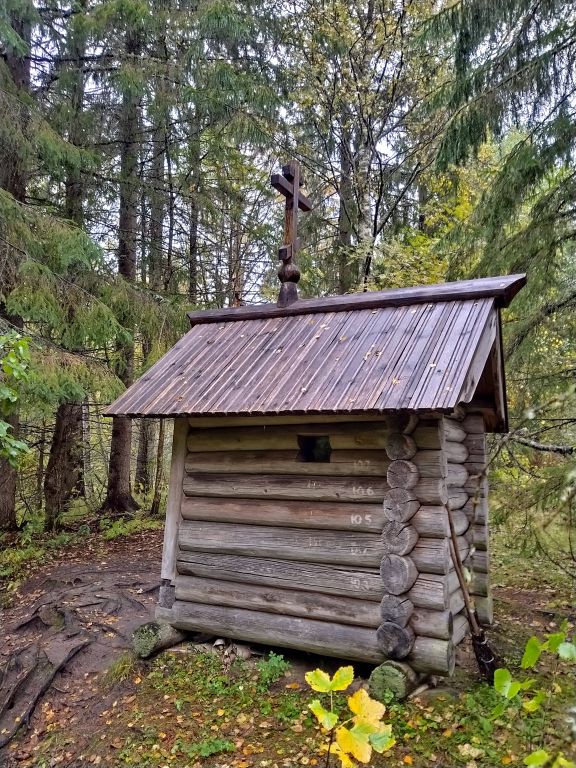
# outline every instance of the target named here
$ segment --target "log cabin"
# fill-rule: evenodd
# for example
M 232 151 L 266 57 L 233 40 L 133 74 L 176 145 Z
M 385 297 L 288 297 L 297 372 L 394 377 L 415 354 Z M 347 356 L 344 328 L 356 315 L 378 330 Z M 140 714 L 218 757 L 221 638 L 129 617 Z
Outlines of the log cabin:
M 107 409 L 107 415 L 175 420 L 157 619 L 181 629 L 202 631 L 249 642 L 297 649 L 376 665 L 399 659 L 412 672 L 450 675 L 454 669 L 456 648 L 468 631 L 463 596 L 454 566 L 455 548 L 471 574 L 470 588 L 480 620 L 489 625 L 492 615 L 489 575 L 486 433 L 508 430 L 500 312 L 526 283 L 524 274 L 304 300 L 292 295 L 280 303 L 190 312 L 191 330 L 158 362 Z

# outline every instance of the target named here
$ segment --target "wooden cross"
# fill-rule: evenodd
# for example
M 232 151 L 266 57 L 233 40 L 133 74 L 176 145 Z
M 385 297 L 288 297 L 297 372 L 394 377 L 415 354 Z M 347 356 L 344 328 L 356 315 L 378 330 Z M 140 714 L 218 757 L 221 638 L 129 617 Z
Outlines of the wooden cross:
M 298 248 L 297 226 L 298 210 L 311 211 L 313 207 L 309 199 L 300 192 L 300 187 L 304 184 L 300 171 L 300 164 L 296 161 L 292 161 L 287 165 L 283 166 L 281 174 L 272 174 L 271 179 L 271 185 L 286 198 L 285 209 L 284 234 L 284 244 L 279 250 L 279 258 L 282 263 L 278 271 L 278 276 L 281 282 L 281 287 L 277 304 L 281 307 L 285 307 L 298 300 L 297 285 L 300 278 L 300 273 L 296 264 L 295 259 Z

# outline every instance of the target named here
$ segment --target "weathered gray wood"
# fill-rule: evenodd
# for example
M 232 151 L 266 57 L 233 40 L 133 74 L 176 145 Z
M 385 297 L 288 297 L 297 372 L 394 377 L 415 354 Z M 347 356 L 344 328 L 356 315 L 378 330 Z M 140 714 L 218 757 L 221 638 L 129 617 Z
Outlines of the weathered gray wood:
M 182 521 L 179 533 L 179 546 L 181 550 L 220 553 L 232 555 L 283 559 L 304 562 L 329 563 L 367 566 L 378 566 L 383 552 L 381 537 L 372 534 L 318 529 L 307 530 L 283 528 L 275 526 L 263 526 L 213 523 L 200 521 Z
M 464 442 L 468 450 L 469 454 L 477 455 L 485 458 L 487 450 L 486 439 L 486 434 L 468 434 Z
M 474 524 L 470 530 L 472 543 L 476 549 L 484 551 L 488 549 L 489 542 L 487 525 L 483 524 Z
M 190 474 L 198 473 L 221 474 L 226 472 L 244 474 L 270 474 L 336 476 L 368 476 L 381 477 L 385 476 L 390 464 L 384 451 L 346 451 L 332 450 L 329 462 L 306 462 L 298 460 L 298 445 L 292 450 L 219 451 L 188 453 L 186 457 L 186 471 Z
M 465 603 L 462 591 L 459 587 L 451 593 L 449 599 L 449 609 L 454 616 L 455 616 L 463 610 L 465 606 Z
M 364 600 L 380 601 L 384 592 L 378 569 L 364 569 L 360 567 L 348 567 L 341 565 L 329 565 L 301 563 L 284 560 L 192 552 L 181 552 L 178 561 L 178 570 L 180 574 L 192 575 L 221 580 L 301 591 L 312 591 L 326 594 L 360 598 Z
M 346 659 L 376 663 L 381 663 L 385 658 L 377 643 L 376 633 L 373 629 L 289 616 L 284 616 L 250 610 L 177 601 L 171 609 L 157 609 L 157 617 L 180 629 L 202 631 L 249 642 L 264 643 L 273 646 L 287 647 Z
M 450 510 L 454 510 L 463 509 L 468 502 L 469 496 L 466 491 L 454 488 L 450 488 L 449 491 L 448 503 L 447 504 Z
M 417 607 L 414 611 L 410 619 L 410 624 L 416 635 L 424 635 L 447 640 L 452 638 L 453 630 L 453 613 L 449 610 L 439 611 Z
M 387 417 L 383 416 L 381 421 L 372 414 L 357 414 L 352 417 L 348 415 L 315 415 L 311 414 L 301 415 L 276 414 L 267 416 L 189 416 L 188 421 L 190 426 L 195 429 L 216 429 L 264 426 L 273 427 L 284 425 L 303 427 L 319 424 L 327 424 L 332 425 L 343 424 L 352 425 L 361 422 L 369 425 L 373 424 L 375 428 L 381 425 L 383 429 L 387 429 Z
M 470 633 L 470 629 L 468 621 L 466 617 L 463 613 L 461 613 L 454 617 L 454 623 L 453 634 L 452 639 L 455 646 L 457 646 Z
M 446 507 L 442 506 L 421 506 L 409 523 L 416 529 L 420 536 L 435 538 L 444 538 L 450 536 L 450 529 Z M 469 525 L 468 519 L 462 510 L 452 510 L 451 514 L 456 534 L 461 535 L 465 533 Z
M 398 488 L 393 488 L 385 492 L 383 502 L 383 509 L 385 517 L 390 520 L 396 520 L 402 522 L 406 522 L 410 520 L 420 507 L 420 502 L 417 498 L 413 490 Z
M 355 504 L 350 503 L 313 502 L 282 500 L 225 499 L 204 497 L 183 497 L 181 511 L 182 517 L 187 520 L 199 520 L 215 522 L 265 525 L 269 524 L 299 528 L 324 528 L 334 530 L 345 530 L 380 533 L 383 525 L 387 520 L 382 505 Z
M 390 460 L 409 460 L 417 453 L 417 447 L 413 438 L 404 434 L 391 432 L 388 436 L 385 450 Z
M 180 522 L 180 508 L 182 497 L 182 484 L 184 473 L 184 465 L 186 453 L 186 440 L 188 429 L 187 419 L 183 418 L 174 419 L 174 426 L 169 485 L 164 533 L 161 572 L 161 579 L 173 583 L 176 573 L 176 563 L 178 530 Z
M 463 463 L 468 459 L 469 453 L 468 441 L 461 442 L 457 442 L 446 440 L 444 447 L 444 451 L 447 461 L 451 463 Z
M 380 613 L 382 621 L 395 623 L 402 626 L 406 626 L 411 616 L 414 609 L 413 603 L 404 595 L 397 595 L 385 594 L 380 604 Z
M 487 574 L 478 572 L 473 572 L 472 578 L 469 589 L 470 594 L 485 597 L 489 595 L 489 579 Z
M 430 573 L 442 575 L 447 574 L 453 567 L 448 539 L 430 538 L 421 537 L 411 552 L 410 556 L 420 573 Z M 464 537 L 457 537 L 459 551 L 463 560 L 467 556 L 469 549 L 468 543 Z
M 486 429 L 483 417 L 479 414 L 470 414 L 465 417 L 462 423 L 462 425 L 467 434 L 477 434 L 481 435 L 485 433 Z
M 489 520 L 489 506 L 487 498 L 480 498 L 479 500 L 471 499 L 471 510 L 473 517 L 472 521 L 478 524 L 488 524 Z
M 422 478 L 413 490 L 414 494 L 421 504 L 432 505 L 441 505 L 447 503 L 448 497 L 445 480 L 433 478 Z
M 404 557 L 394 554 L 390 554 L 383 557 L 380 566 L 380 574 L 385 592 L 395 595 L 399 595 L 408 591 L 414 584 L 418 576 L 418 572 L 413 562 L 410 557 Z
M 474 596 L 474 602 L 479 621 L 482 626 L 487 627 L 491 626 L 494 622 L 494 613 L 492 596 Z
M 419 574 L 411 589 L 407 593 L 406 597 L 410 599 L 415 607 L 429 608 L 435 610 L 446 610 L 450 608 L 451 594 L 458 588 L 458 579 L 455 571 L 452 571 L 446 575 L 423 573 Z
M 419 450 L 412 460 L 417 467 L 422 478 L 445 478 L 447 473 L 447 461 L 445 453 L 440 450 Z
M 389 693 L 392 692 L 397 700 L 401 701 L 407 697 L 417 686 L 418 678 L 416 674 L 408 664 L 401 662 L 392 660 L 388 660 L 374 669 L 370 675 L 369 682 L 369 691 L 372 698 L 387 704 Z
M 472 570 L 479 573 L 490 573 L 490 566 L 489 555 L 488 551 L 483 551 L 475 550 L 469 559 Z
M 387 657 L 396 660 L 404 659 L 410 652 L 414 643 L 414 632 L 410 626 L 402 626 L 393 622 L 382 622 L 378 628 L 376 633 L 379 646 Z
M 431 674 L 452 675 L 455 667 L 455 649 L 452 640 L 444 640 L 422 636 L 417 636 L 411 654 L 407 657 L 407 661 L 416 671 Z
M 419 537 L 418 532 L 409 524 L 396 521 L 386 521 L 382 529 L 382 551 L 387 554 L 407 555 L 414 547 Z
M 326 595 L 318 592 L 297 591 L 266 586 L 261 586 L 180 575 L 176 580 L 176 599 L 185 602 L 195 602 L 213 605 L 220 605 L 262 611 L 270 613 L 303 617 L 369 627 L 378 627 L 381 622 L 380 610 L 377 602 L 341 596 Z
M 166 623 L 161 623 L 154 621 L 143 624 L 137 627 L 132 634 L 132 647 L 135 653 L 139 658 L 146 659 L 162 650 L 172 647 L 184 641 L 187 637 L 186 633 Z
M 467 435 L 467 431 L 461 423 L 446 417 L 443 420 L 443 428 L 445 440 L 453 442 L 463 442 Z
M 448 467 L 446 481 L 449 488 L 459 488 L 464 486 L 468 479 L 469 475 L 468 468 L 467 470 L 468 465 L 452 463 L 448 463 Z
M 410 489 L 415 487 L 420 479 L 420 475 L 417 467 L 413 462 L 406 460 L 395 460 L 389 464 L 386 475 L 388 484 L 391 488 L 403 488 Z
M 190 429 L 187 444 L 189 452 L 277 450 L 298 450 L 297 435 L 329 435 L 332 449 L 384 449 L 389 429 L 385 422 L 365 422 L 361 421 L 347 423 L 337 422 L 331 423 L 325 418 L 322 424 L 309 423 L 314 420 L 306 418 L 306 423 L 294 423 L 297 417 L 292 417 L 292 424 L 284 424 L 284 417 L 270 417 L 267 425 L 255 426 L 218 427 L 218 421 L 212 422 L 216 428 Z
M 185 494 L 189 496 L 206 496 L 222 498 L 259 498 L 371 503 L 382 502 L 389 487 L 384 479 L 375 478 L 371 479 L 347 477 L 322 477 L 317 475 L 308 477 L 274 475 L 260 476 L 248 476 L 237 474 L 199 474 L 185 476 L 183 485 Z
M 419 450 L 438 450 L 442 448 L 442 441 L 438 423 L 430 425 L 419 423 L 417 427 L 411 435 Z
M 475 476 L 471 475 L 463 487 L 463 488 L 470 496 L 479 498 L 488 496 L 488 481 L 486 476 Z

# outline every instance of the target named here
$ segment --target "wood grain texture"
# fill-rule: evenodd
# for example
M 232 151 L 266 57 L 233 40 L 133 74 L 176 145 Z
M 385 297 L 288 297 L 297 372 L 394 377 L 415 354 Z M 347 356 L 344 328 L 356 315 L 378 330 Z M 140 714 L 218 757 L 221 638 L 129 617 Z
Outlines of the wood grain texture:
M 420 478 L 420 474 L 417 466 L 412 461 L 404 460 L 395 460 L 388 465 L 386 476 L 388 485 L 392 488 L 403 488 L 410 489 L 415 487 L 418 483 Z
M 418 576 L 418 572 L 413 562 L 410 557 L 404 557 L 394 554 L 390 554 L 383 557 L 380 566 L 380 574 L 385 592 L 394 595 L 400 595 L 406 593 L 414 584 Z
M 416 529 L 420 536 L 435 538 L 444 538 L 450 536 L 450 529 L 447 510 L 445 506 L 421 506 L 409 523 Z M 451 515 L 456 533 L 458 535 L 463 535 L 468 528 L 469 524 L 468 519 L 462 510 L 452 510 Z
M 182 497 L 182 485 L 186 452 L 186 440 L 188 429 L 186 418 L 174 419 L 174 427 L 171 458 L 170 473 L 163 546 L 161 572 L 161 579 L 169 581 L 173 583 L 176 576 L 176 566 L 178 531 L 180 523 L 180 509 Z
M 443 431 L 445 440 L 453 442 L 463 442 L 466 438 L 467 432 L 462 423 L 456 421 L 446 417 L 443 418 Z
M 181 575 L 176 578 L 176 599 L 185 602 L 196 602 L 206 604 L 227 606 L 284 615 L 305 617 L 320 620 L 375 628 L 379 626 L 381 619 L 378 602 L 341 596 L 326 595 L 321 593 L 262 586 Z
M 414 494 L 421 504 L 432 505 L 439 505 L 446 504 L 448 500 L 448 494 L 445 481 L 444 479 L 428 478 L 422 478 L 413 490 Z
M 315 528 L 380 533 L 383 525 L 388 519 L 381 504 L 376 505 L 346 503 L 240 499 L 236 500 L 205 497 L 183 497 L 181 509 L 182 517 L 187 520 L 196 520 L 212 522 L 283 526 L 299 528 Z
M 406 626 L 414 610 L 414 604 L 404 595 L 397 595 L 385 594 L 380 603 L 380 613 L 382 621 L 387 622 L 392 622 L 402 626 Z
M 409 554 L 416 544 L 419 537 L 418 532 L 409 524 L 396 521 L 386 521 L 382 529 L 381 541 L 382 551 L 386 554 L 397 554 L 402 556 Z
M 419 672 L 430 674 L 452 675 L 455 668 L 455 649 L 452 640 L 444 640 L 422 636 L 416 636 L 413 648 L 406 660 L 412 668 Z
M 403 522 L 409 521 L 414 515 L 420 507 L 420 502 L 417 498 L 413 490 L 398 488 L 394 488 L 385 492 L 383 500 L 383 511 L 387 519 Z
M 459 586 L 456 571 L 452 571 L 448 574 L 442 575 L 438 574 L 420 573 L 409 591 L 405 596 L 411 600 L 415 607 L 429 608 L 435 610 L 443 610 L 452 609 L 451 602 L 451 596 Z
M 442 478 L 446 477 L 447 471 L 447 462 L 445 452 L 438 450 L 419 450 L 412 460 L 417 467 L 422 478 Z
M 410 624 L 416 635 L 424 635 L 447 640 L 452 639 L 454 625 L 452 612 L 449 610 L 438 611 L 419 607 L 415 608 L 410 618 Z
M 262 643 L 273 646 L 286 647 L 351 660 L 380 663 L 386 659 L 377 642 L 376 633 L 373 629 L 289 616 L 283 616 L 257 611 L 196 603 L 176 601 L 171 609 L 156 608 L 156 618 L 184 630 L 205 632 L 248 642 Z
M 446 440 L 444 447 L 444 451 L 447 461 L 453 463 L 463 463 L 468 459 L 469 451 L 468 441 L 467 439 L 463 442 L 457 442 Z
M 271 558 L 239 557 L 230 555 L 193 552 L 180 552 L 178 560 L 178 573 L 245 584 L 252 584 L 301 591 L 309 591 L 332 595 L 339 595 L 367 600 L 380 601 L 384 593 L 384 589 L 378 569 L 364 569 L 360 567 L 347 567 L 343 565 L 329 565 L 302 563 Z
M 489 537 L 487 524 L 474 524 L 470 529 L 470 536 L 473 546 L 478 550 L 487 551 L 489 544 Z
M 454 623 L 452 639 L 455 646 L 462 642 L 469 633 L 470 635 L 470 630 L 468 621 L 465 615 L 462 613 L 454 617 Z
M 487 431 L 483 417 L 479 414 L 469 414 L 463 419 L 462 425 L 467 434 L 483 435 Z
M 449 488 L 459 488 L 464 486 L 467 481 L 469 476 L 468 465 L 452 463 L 448 463 L 448 467 L 446 481 Z
M 276 474 L 308 476 L 312 475 L 327 476 L 364 476 L 385 477 L 390 464 L 384 451 L 349 450 L 345 451 L 333 450 L 328 462 L 306 462 L 298 459 L 299 453 L 298 444 L 291 450 L 218 451 L 187 453 L 185 466 L 188 474 L 205 473 L 213 474 L 232 473 L 258 475 L 272 475 Z
M 382 622 L 376 632 L 378 644 L 381 649 L 387 657 L 396 660 L 400 660 L 406 657 L 410 652 L 414 643 L 414 632 L 410 626 L 402 626 L 393 622 Z
M 474 601 L 479 621 L 482 627 L 490 627 L 494 622 L 494 613 L 492 596 L 475 596 Z
M 451 511 L 454 510 L 463 509 L 469 501 L 469 496 L 466 491 L 455 488 L 450 488 L 449 492 L 447 505 Z
M 316 529 L 307 530 L 266 526 L 214 523 L 198 521 L 182 521 L 179 532 L 179 546 L 181 550 L 253 557 L 272 558 L 308 562 L 359 565 L 363 567 L 378 566 L 382 555 L 382 544 L 381 537 L 372 534 Z
M 419 450 L 438 450 L 442 448 L 442 443 L 440 431 L 438 423 L 431 425 L 420 423 L 411 435 Z
M 415 456 L 417 449 L 416 443 L 412 437 L 398 432 L 390 432 L 388 436 L 385 449 L 390 460 L 408 460 Z
M 199 473 L 186 476 L 183 483 L 184 493 L 189 496 L 206 496 L 222 498 L 256 498 L 285 499 L 369 503 L 382 502 L 389 487 L 384 479 L 375 478 L 371 479 L 348 477 L 322 477 L 317 475 L 306 477 L 275 475 L 259 476 L 247 476 L 239 474 L 204 474 Z

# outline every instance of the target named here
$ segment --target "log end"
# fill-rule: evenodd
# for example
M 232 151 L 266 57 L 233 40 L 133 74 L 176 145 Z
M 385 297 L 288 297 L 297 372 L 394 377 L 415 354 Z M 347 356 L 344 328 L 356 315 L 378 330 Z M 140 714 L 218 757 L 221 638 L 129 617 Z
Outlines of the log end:
M 150 657 L 158 651 L 171 647 L 178 644 L 186 639 L 188 633 L 178 630 L 170 625 L 153 621 L 139 626 L 134 631 L 132 637 L 132 646 L 135 653 L 139 658 L 145 659 Z
M 369 691 L 371 696 L 375 699 L 384 703 L 389 703 L 391 693 L 398 700 L 403 700 L 415 689 L 418 683 L 418 676 L 408 664 L 398 661 L 388 660 L 374 669 L 371 674 L 369 680 Z

